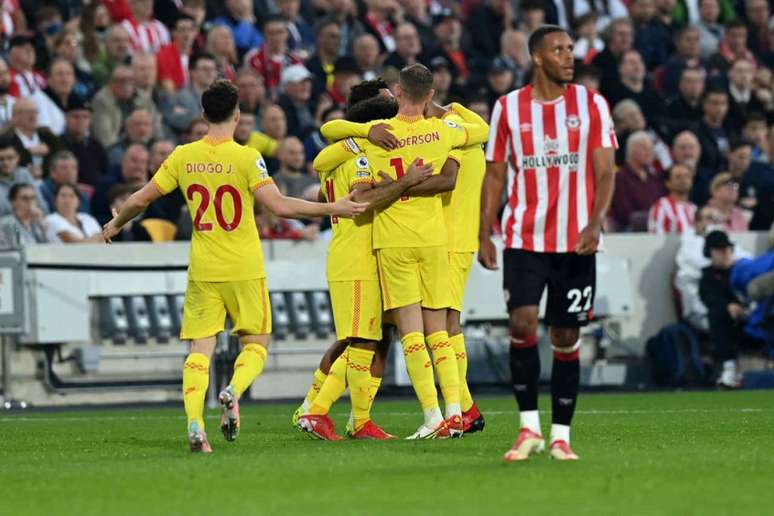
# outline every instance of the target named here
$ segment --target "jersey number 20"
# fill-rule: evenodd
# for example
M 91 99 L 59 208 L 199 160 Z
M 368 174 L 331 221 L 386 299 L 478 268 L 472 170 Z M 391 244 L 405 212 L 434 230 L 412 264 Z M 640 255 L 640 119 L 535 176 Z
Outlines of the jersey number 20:
M 241 196 L 238 190 L 234 186 L 227 184 L 219 186 L 215 193 L 213 200 L 216 219 L 219 226 L 226 231 L 232 231 L 238 227 L 241 221 L 243 210 Z M 197 231 L 211 231 L 213 228 L 213 224 L 202 220 L 211 200 L 211 195 L 209 190 L 204 186 L 200 184 L 191 184 L 186 191 L 186 196 L 189 201 L 193 201 L 195 193 L 200 196 L 200 202 L 195 214 L 193 223 L 194 227 Z M 233 217 L 231 221 L 226 221 L 222 208 L 223 197 L 227 194 L 232 198 L 234 209 Z

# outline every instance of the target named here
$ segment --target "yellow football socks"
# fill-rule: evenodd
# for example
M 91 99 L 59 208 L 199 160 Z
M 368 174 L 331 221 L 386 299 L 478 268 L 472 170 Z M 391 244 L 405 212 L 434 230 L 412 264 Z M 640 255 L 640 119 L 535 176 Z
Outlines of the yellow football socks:
M 333 403 L 342 395 L 346 388 L 346 378 L 348 355 L 348 349 L 332 363 L 329 373 L 322 386 L 319 393 L 314 400 L 309 410 L 309 414 L 314 415 L 323 415 L 328 413 Z
M 309 407 L 313 403 L 327 377 L 327 374 L 323 373 L 321 369 L 315 369 L 313 382 L 308 391 L 305 398 L 305 402 Z
M 369 413 L 371 407 L 372 407 L 379 388 L 383 379 L 372 376 L 370 381 L 369 398 Z
M 370 418 L 369 414 L 370 408 L 370 388 L 371 378 L 370 371 L 371 365 L 374 355 L 374 351 L 350 347 L 348 351 L 349 360 L 348 360 L 346 377 L 350 392 L 355 431 L 359 430 Z
M 448 335 L 446 331 L 439 331 L 427 336 L 427 343 L 431 350 L 435 366 L 438 376 L 438 380 L 448 412 L 450 406 L 457 407 L 460 403 L 460 392 L 459 375 L 456 360 L 455 353 L 449 341 Z
M 417 396 L 424 411 L 433 410 L 439 408 L 431 360 L 426 348 L 423 334 L 419 332 L 412 332 L 403 336 L 401 340 L 407 369 Z
M 456 355 L 459 378 L 461 409 L 464 413 L 470 410 L 473 405 L 473 400 L 469 390 L 466 378 L 468 363 L 464 339 L 464 335 L 461 333 L 450 337 L 449 340 Z
M 234 372 L 230 384 L 234 389 L 236 395 L 239 397 L 246 391 L 253 382 L 262 372 L 267 356 L 267 351 L 265 347 L 256 343 L 249 343 L 244 346 L 240 354 L 235 361 Z
M 187 426 L 193 422 L 197 422 L 202 430 L 204 429 L 204 421 L 203 417 L 204 403 L 208 386 L 209 378 L 209 369 L 210 361 L 208 357 L 200 353 L 190 353 L 186 359 L 183 369 L 183 384 L 184 406 L 187 417 Z

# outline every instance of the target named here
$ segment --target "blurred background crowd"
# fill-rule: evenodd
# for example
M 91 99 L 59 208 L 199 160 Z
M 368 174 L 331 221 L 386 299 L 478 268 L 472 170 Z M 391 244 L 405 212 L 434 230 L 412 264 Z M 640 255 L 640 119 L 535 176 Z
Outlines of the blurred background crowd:
M 310 163 L 325 143 L 318 130 L 322 122 L 343 117 L 349 88 L 360 80 L 382 77 L 392 86 L 401 67 L 420 61 L 434 72 L 437 103 L 460 101 L 486 118 L 497 97 L 530 81 L 527 37 L 539 25 L 553 22 L 571 30 L 576 38 L 577 81 L 603 93 L 611 106 L 620 143 L 615 195 L 607 231 L 681 232 L 693 227 L 700 212 L 729 230 L 768 229 L 774 218 L 774 149 L 772 75 L 774 44 L 770 6 L 767 0 L 320 0 L 91 0 L 3 0 L 0 12 L 0 42 L 4 50 L 0 68 L 0 202 L 1 225 L 14 227 L 26 242 L 99 240 L 98 230 L 117 206 L 153 173 L 176 145 L 200 138 L 206 131 L 198 99 L 215 77 L 226 77 L 239 85 L 242 117 L 235 139 L 260 150 L 277 184 L 288 195 L 316 199 L 319 184 Z M 191 231 L 182 196 L 172 195 L 160 201 L 121 235 L 124 240 L 188 239 Z M 327 232 L 328 221 L 286 221 L 256 212 L 263 238 L 315 239 Z

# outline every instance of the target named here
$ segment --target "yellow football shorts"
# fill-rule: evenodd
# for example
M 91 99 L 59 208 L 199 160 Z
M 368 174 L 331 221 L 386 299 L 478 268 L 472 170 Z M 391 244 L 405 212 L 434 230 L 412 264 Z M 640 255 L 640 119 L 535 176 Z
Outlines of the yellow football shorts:
M 182 326 L 180 336 L 180 340 L 199 339 L 213 336 L 223 331 L 226 315 L 231 319 L 233 326 L 232 335 L 242 334 L 253 335 L 270 334 L 272 326 L 271 309 L 266 278 L 224 282 L 209 282 L 189 280 L 185 295 Z
M 449 265 L 450 269 L 449 278 L 449 283 L 452 299 L 450 308 L 459 312 L 462 312 L 465 288 L 469 274 L 471 270 L 474 253 L 470 252 L 455 252 L 449 251 Z
M 382 337 L 382 307 L 380 286 L 378 280 L 368 280 L 338 281 L 329 282 L 329 289 L 336 331 L 337 339 L 357 338 L 380 341 Z
M 419 303 L 423 308 L 434 309 L 448 308 L 451 304 L 451 296 L 448 285 L 449 259 L 446 246 L 434 246 L 430 247 L 400 248 L 386 248 L 377 250 L 377 256 L 384 309 L 389 310 Z

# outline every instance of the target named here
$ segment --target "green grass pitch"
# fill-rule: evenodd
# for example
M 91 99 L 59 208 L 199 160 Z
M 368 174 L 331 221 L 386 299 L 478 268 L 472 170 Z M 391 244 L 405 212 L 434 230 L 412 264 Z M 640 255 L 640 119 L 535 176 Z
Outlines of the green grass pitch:
M 208 413 L 207 422 L 214 455 L 190 455 L 185 444 L 182 409 L 121 410 L 0 414 L 0 515 L 218 514 L 223 515 L 422 515 L 533 514 L 648 515 L 773 514 L 774 494 L 774 392 L 709 393 L 581 395 L 573 432 L 573 448 L 582 457 L 579 463 L 555 463 L 542 454 L 523 464 L 501 464 L 502 453 L 511 445 L 516 432 L 515 404 L 510 397 L 480 398 L 479 405 L 486 418 L 486 431 L 453 441 L 393 442 L 324 442 L 312 440 L 289 427 L 293 405 L 255 404 L 242 406 L 242 431 L 237 443 L 226 443 L 219 434 L 217 413 Z M 421 423 L 417 402 L 377 400 L 373 417 L 389 431 L 405 436 Z M 343 399 L 332 414 L 342 432 L 349 404 Z M 542 412 L 544 433 L 548 433 L 550 414 Z M 547 408 L 551 401 L 543 395 L 540 407 Z

